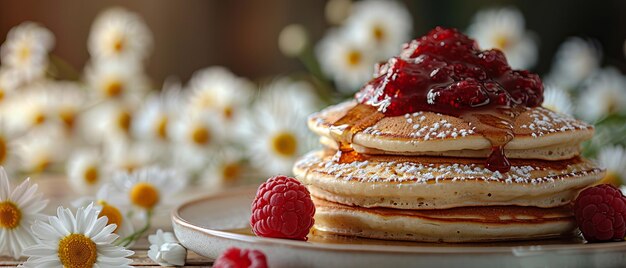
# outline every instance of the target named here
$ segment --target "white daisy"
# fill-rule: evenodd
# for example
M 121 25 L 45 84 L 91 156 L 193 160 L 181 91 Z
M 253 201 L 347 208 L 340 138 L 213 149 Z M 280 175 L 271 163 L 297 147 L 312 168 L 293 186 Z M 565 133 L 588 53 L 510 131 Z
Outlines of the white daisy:
M 76 192 L 84 194 L 94 194 L 107 179 L 107 173 L 103 166 L 104 159 L 98 151 L 94 149 L 80 149 L 71 154 L 68 160 L 66 170 L 70 182 L 70 185 Z
M 3 114 L 8 128 L 13 132 L 23 132 L 35 128 L 37 128 L 48 125 L 53 120 L 54 108 L 50 98 L 50 94 L 46 90 L 47 83 L 36 83 L 13 95 L 2 105 Z
M 385 60 L 399 53 L 403 43 L 410 40 L 412 29 L 412 18 L 406 7 L 398 1 L 370 0 L 353 3 L 351 11 L 351 15 L 347 18 L 345 26 L 349 35 L 353 35 L 355 41 L 371 44 L 374 49 L 372 52 L 376 55 L 374 60 L 378 61 Z
M 572 115 L 573 111 L 573 107 L 570 95 L 562 89 L 558 87 L 551 86 L 547 86 L 544 91 L 544 100 L 542 106 L 551 110 L 561 113 Z
M 69 133 L 73 132 L 76 128 L 76 125 L 79 117 L 86 106 L 87 100 L 87 95 L 83 89 L 75 82 L 65 81 L 54 81 L 47 90 L 51 102 L 54 118 L 60 122 Z
M 569 90 L 578 85 L 596 71 L 598 70 L 602 56 L 600 45 L 596 42 L 591 40 L 586 40 L 576 37 L 571 37 L 561 44 L 556 53 L 547 82 L 560 86 L 567 90 Z
M 136 64 L 125 62 L 112 61 L 92 63 L 86 67 L 86 81 L 89 88 L 98 99 L 113 99 L 128 98 L 136 100 L 142 97 L 144 93 L 148 90 L 148 84 L 147 79 L 140 66 Z
M 79 120 L 79 125 L 82 136 L 86 138 L 93 143 L 99 143 L 106 139 L 117 139 L 128 138 L 131 134 L 135 111 L 134 110 L 134 102 L 115 101 L 103 102 L 82 114 Z
M 123 138 L 113 138 L 104 140 L 104 153 L 105 157 L 104 166 L 105 170 L 112 171 L 122 170 L 127 171 L 131 171 L 154 164 L 156 156 L 154 147 L 148 142 L 140 142 L 138 141 L 134 142 L 131 140 Z
M 308 37 L 306 29 L 302 25 L 298 24 L 290 24 L 282 29 L 279 35 L 278 41 L 278 45 L 279 49 L 285 56 L 292 57 L 296 57 L 302 54 L 306 48 L 308 44 Z
M 580 117 L 590 122 L 593 122 L 611 114 L 626 112 L 626 79 L 616 68 L 606 68 L 601 70 L 585 81 L 579 98 L 578 113 Z
M 5 256 L 10 256 L 17 259 L 22 255 L 22 250 L 26 247 L 36 244 L 37 240 L 31 231 L 30 227 L 35 220 L 46 218 L 41 212 L 46 207 L 48 200 L 42 199 L 42 194 L 37 192 L 38 184 L 31 184 L 30 179 L 24 181 L 14 189 L 11 188 L 9 180 L 6 173 L 2 167 L 0 167 L 0 255 Z
M 247 147 L 250 151 L 251 165 L 268 174 L 289 174 L 294 161 L 301 155 L 312 148 L 315 143 L 315 138 L 308 130 L 305 123 L 308 115 L 316 110 L 317 98 L 310 85 L 304 82 L 294 82 L 284 78 L 275 81 L 266 88 L 261 96 L 255 103 L 251 110 L 244 130 L 245 140 L 249 143 Z
M 246 177 L 248 169 L 248 167 L 245 163 L 245 159 L 243 154 L 240 150 L 236 150 L 229 148 L 215 153 L 216 157 L 214 157 L 202 175 L 203 183 L 210 188 L 219 189 L 240 184 L 241 184 Z
M 203 150 L 216 148 L 217 146 L 221 145 L 225 137 L 224 129 L 221 126 L 213 114 L 192 114 L 186 113 L 181 116 L 182 117 L 173 124 L 173 131 L 174 139 L 178 144 L 183 146 L 201 149 Z
M 171 138 L 170 130 L 172 122 L 176 121 L 182 107 L 184 106 L 183 101 L 180 82 L 176 80 L 167 79 L 160 94 L 152 94 L 147 97 L 139 110 L 137 111 L 136 118 L 133 122 L 133 131 L 137 137 L 156 142 L 167 141 Z
M 132 172 L 119 172 L 113 175 L 113 181 L 119 192 L 125 195 L 130 204 L 144 211 L 152 211 L 158 205 L 167 201 L 167 197 L 181 190 L 185 182 L 177 176 L 174 170 L 170 169 L 162 169 L 156 166 L 139 168 Z
M 352 0 L 329 0 L 326 4 L 324 9 L 326 20 L 330 23 L 336 25 L 342 24 L 350 14 L 352 7 Z
M 15 92 L 17 88 L 18 84 L 17 76 L 15 75 L 15 71 L 7 68 L 2 68 L 0 65 L 0 102 L 2 102 Z
M 25 22 L 10 30 L 5 41 L 0 48 L 0 56 L 3 65 L 15 70 L 14 74 L 21 83 L 27 83 L 44 76 L 48 63 L 48 54 L 54 45 L 54 36 L 49 30 L 33 22 Z
M 128 213 L 125 202 L 123 202 L 124 198 L 120 198 L 119 193 L 116 193 L 114 187 L 110 184 L 104 184 L 98 191 L 95 197 L 86 197 L 75 200 L 72 204 L 73 206 L 78 208 L 87 206 L 92 203 L 93 203 L 94 208 L 100 211 L 98 218 L 106 216 L 108 224 L 115 224 L 117 228 L 113 232 L 124 238 L 133 234 L 134 230 L 133 222 L 127 217 Z
M 623 147 L 619 146 L 614 146 L 610 147 L 606 147 L 602 148 L 598 154 L 597 159 L 598 163 L 604 168 L 606 169 L 606 176 L 599 183 L 608 183 L 617 186 L 624 184 L 624 180 L 626 173 L 626 151 Z
M 128 257 L 134 254 L 134 252 L 112 244 L 119 236 L 113 233 L 117 226 L 113 224 L 107 225 L 107 218 L 98 216 L 100 211 L 91 204 L 87 207 L 77 209 L 76 216 L 69 210 L 62 207 L 57 208 L 57 216 L 50 216 L 47 221 L 36 221 L 32 228 L 33 232 L 42 242 L 24 249 L 24 255 L 30 256 L 22 266 L 26 267 L 129 267 L 132 261 Z
M 345 31 L 331 30 L 318 44 L 316 48 L 316 55 L 320 63 L 322 70 L 326 75 L 334 80 L 339 90 L 344 93 L 353 93 L 365 83 L 371 79 L 374 71 L 375 60 L 371 48 L 367 48 L 367 43 L 359 42 L 346 36 Z
M 0 166 L 2 166 L 11 178 L 18 171 L 20 164 L 16 140 L 17 135 L 15 133 L 11 133 L 5 125 L 3 121 L 0 120 Z
M 537 42 L 532 34 L 525 29 L 525 23 L 524 18 L 521 12 L 514 8 L 502 8 L 500 9 L 492 9 L 481 11 L 475 15 L 473 21 L 468 30 L 470 36 L 476 39 L 480 47 L 484 49 L 490 49 L 495 48 L 501 50 L 505 55 L 509 64 L 515 69 L 527 69 L 531 67 L 536 63 L 538 51 Z
M 219 115 L 220 120 L 226 125 L 232 125 L 232 121 L 239 119 L 242 111 L 249 103 L 254 93 L 253 84 L 245 78 L 238 77 L 225 68 L 221 67 L 210 67 L 195 72 L 189 82 L 189 108 L 192 113 L 213 113 Z
M 88 41 L 89 54 L 97 60 L 125 60 L 140 61 L 146 58 L 152 47 L 152 34 L 141 17 L 122 8 L 116 7 L 107 10 L 98 15 L 92 26 Z
M 69 141 L 64 131 L 57 126 L 51 125 L 49 126 L 31 131 L 26 135 L 16 140 L 16 144 L 17 154 L 20 160 L 21 170 L 28 173 L 40 173 L 66 160 L 68 145 Z
M 150 235 L 148 238 L 151 244 L 148 253 L 150 259 L 162 266 L 181 266 L 185 265 L 185 262 L 187 251 L 177 240 L 173 233 L 169 232 L 164 232 L 159 228 L 154 235 Z

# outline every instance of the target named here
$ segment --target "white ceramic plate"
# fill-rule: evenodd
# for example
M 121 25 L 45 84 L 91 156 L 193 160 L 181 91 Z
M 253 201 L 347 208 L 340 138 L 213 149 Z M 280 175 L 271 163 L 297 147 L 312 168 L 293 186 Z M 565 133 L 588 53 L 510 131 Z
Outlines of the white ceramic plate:
M 626 242 L 586 244 L 580 239 L 530 241 L 532 242 L 452 244 L 402 242 L 353 238 L 320 233 L 312 231 L 307 242 L 257 237 L 250 233 L 249 228 L 250 207 L 257 188 L 244 188 L 184 203 L 175 209 L 172 214 L 173 228 L 177 237 L 185 247 L 201 255 L 211 258 L 215 258 L 226 249 L 233 246 L 260 250 L 266 254 L 270 267 L 438 267 L 622 267 L 626 267 Z

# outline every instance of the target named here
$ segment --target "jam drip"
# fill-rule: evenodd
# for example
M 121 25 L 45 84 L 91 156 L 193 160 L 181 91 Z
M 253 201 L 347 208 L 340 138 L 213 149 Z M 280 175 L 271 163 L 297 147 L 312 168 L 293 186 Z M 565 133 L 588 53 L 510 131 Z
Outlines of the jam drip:
M 473 128 L 491 142 L 492 152 L 488 159 L 487 168 L 493 171 L 507 172 L 511 167 L 503 152 L 506 145 L 513 137 L 513 122 L 523 107 L 538 107 L 543 101 L 543 85 L 538 75 L 522 70 L 514 70 L 509 66 L 503 53 L 496 49 L 480 50 L 476 42 L 456 30 L 437 27 L 425 36 L 406 44 L 399 55 L 378 66 L 373 80 L 368 83 L 355 95 L 359 103 L 374 107 L 386 116 L 397 116 L 420 111 L 429 111 L 456 116 L 468 121 Z

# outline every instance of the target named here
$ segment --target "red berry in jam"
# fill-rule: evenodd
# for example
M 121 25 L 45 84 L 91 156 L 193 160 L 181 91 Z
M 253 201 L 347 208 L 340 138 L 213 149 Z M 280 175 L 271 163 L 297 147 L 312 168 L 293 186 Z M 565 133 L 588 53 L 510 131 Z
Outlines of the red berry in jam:
M 356 95 L 357 100 L 361 103 L 382 107 L 385 115 L 396 116 L 419 111 L 430 111 L 454 115 L 459 115 L 468 110 L 502 107 L 517 105 L 532 107 L 539 106 L 543 100 L 543 86 L 538 75 L 526 71 L 512 70 L 502 52 L 496 49 L 481 51 L 476 42 L 457 30 L 438 27 L 424 36 L 404 45 L 399 57 L 395 57 L 377 68 L 376 77 L 363 87 Z

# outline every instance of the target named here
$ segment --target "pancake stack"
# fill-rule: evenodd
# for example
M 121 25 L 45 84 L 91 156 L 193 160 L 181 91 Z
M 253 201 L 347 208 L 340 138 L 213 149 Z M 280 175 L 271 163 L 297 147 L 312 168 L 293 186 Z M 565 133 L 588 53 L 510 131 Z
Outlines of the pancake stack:
M 296 177 L 308 187 L 316 206 L 315 227 L 322 231 L 343 235 L 382 239 L 430 242 L 472 242 L 539 239 L 570 235 L 577 228 L 569 205 L 580 190 L 599 181 L 604 175 L 604 171 L 580 156 L 580 143 L 593 137 L 593 127 L 566 115 L 538 106 L 517 106 L 509 125 L 512 138 L 501 147 L 509 167 L 503 172 L 487 167 L 494 153 L 494 142 L 471 117 L 428 111 L 415 111 L 401 115 L 384 115 L 377 108 L 357 98 L 325 109 L 310 116 L 308 122 L 309 129 L 319 136 L 323 149 L 308 153 L 296 163 L 293 170 Z

